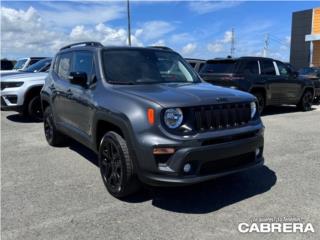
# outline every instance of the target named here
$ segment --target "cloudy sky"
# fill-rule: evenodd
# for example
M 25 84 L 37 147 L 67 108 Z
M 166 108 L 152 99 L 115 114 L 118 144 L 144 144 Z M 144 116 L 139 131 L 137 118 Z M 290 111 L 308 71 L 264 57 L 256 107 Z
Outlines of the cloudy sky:
M 182 1 L 178 2 L 140 1 L 131 1 L 132 27 L 132 43 L 137 46 L 164 45 L 171 47 L 186 57 L 209 58 L 227 56 L 230 52 L 231 28 L 235 29 L 235 50 L 236 56 L 251 55 L 261 55 L 265 36 L 268 32 L 270 37 L 269 50 L 269 56 L 288 61 L 289 54 L 291 23 L 291 16 L 292 12 L 320 6 L 319 2 L 277 2 L 271 1 L 267 2 L 211 1 Z M 81 41 L 93 40 L 101 42 L 105 45 L 127 45 L 126 1 L 91 1 L 87 2 L 55 1 L 2 1 L 1 12 L 1 57 L 15 58 L 30 56 L 52 56 L 61 47 L 66 44 Z

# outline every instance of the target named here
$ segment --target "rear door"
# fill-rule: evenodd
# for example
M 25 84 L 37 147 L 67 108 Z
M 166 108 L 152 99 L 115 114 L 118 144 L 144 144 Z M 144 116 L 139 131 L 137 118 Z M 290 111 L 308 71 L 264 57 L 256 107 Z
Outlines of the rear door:
M 263 78 L 261 78 L 260 74 L 260 70 L 258 60 L 244 60 L 239 68 L 238 72 L 239 76 L 242 76 L 242 78 L 239 77 L 239 86 L 241 90 L 248 91 L 254 87 L 260 86 L 265 84 Z
M 56 123 L 61 126 L 66 126 L 71 123 L 67 116 L 69 111 L 68 107 L 68 103 L 69 103 L 68 99 L 70 96 L 69 87 L 70 83 L 68 78 L 71 70 L 73 56 L 72 52 L 65 52 L 67 53 L 62 53 L 57 56 L 53 71 L 52 77 L 54 81 L 50 87 L 52 91 L 52 105 L 53 111 L 57 114 L 54 114 Z
M 277 69 L 278 67 L 278 72 L 281 82 L 278 87 L 282 88 L 282 90 L 284 95 L 282 104 L 296 104 L 299 100 L 301 92 L 303 88 L 303 85 L 301 81 L 291 73 L 290 69 L 283 63 L 279 61 L 276 61 Z
M 269 59 L 263 59 L 259 61 L 261 69 L 261 78 L 265 79 L 266 84 L 267 96 L 267 103 L 276 105 L 284 103 L 283 102 L 285 97 L 285 93 L 283 92 L 285 88 L 282 83 L 283 81 L 277 72 L 276 64 L 273 60 Z

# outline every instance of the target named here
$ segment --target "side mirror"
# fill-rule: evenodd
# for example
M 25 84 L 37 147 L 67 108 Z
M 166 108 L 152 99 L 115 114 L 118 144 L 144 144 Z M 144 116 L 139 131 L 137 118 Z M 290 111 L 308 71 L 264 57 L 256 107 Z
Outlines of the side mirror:
M 71 72 L 68 78 L 69 78 L 71 84 L 79 85 L 85 88 L 87 87 L 87 74 L 84 72 Z
M 299 72 L 295 71 L 294 71 L 290 74 L 295 78 L 297 78 L 299 76 Z

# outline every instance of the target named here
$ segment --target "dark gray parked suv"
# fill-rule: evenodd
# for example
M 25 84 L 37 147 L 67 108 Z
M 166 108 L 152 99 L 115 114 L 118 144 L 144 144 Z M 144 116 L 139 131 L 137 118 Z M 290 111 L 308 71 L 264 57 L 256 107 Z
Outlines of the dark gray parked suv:
M 55 57 L 48 77 L 41 93 L 44 116 L 44 127 L 46 139 L 51 146 L 61 145 L 69 137 L 73 138 L 98 153 L 101 174 L 104 183 L 109 192 L 116 197 L 123 197 L 136 191 L 141 182 L 153 185 L 180 185 L 196 183 L 229 174 L 263 164 L 263 139 L 264 127 L 260 119 L 255 96 L 236 90 L 219 87 L 203 82 L 188 63 L 176 52 L 165 48 L 105 47 L 95 41 L 70 45 L 61 49 Z

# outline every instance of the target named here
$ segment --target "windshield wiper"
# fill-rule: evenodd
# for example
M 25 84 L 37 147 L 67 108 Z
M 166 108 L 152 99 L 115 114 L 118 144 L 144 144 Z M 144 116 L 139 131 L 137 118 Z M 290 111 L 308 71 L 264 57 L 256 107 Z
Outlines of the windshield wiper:
M 118 85 L 133 85 L 136 83 L 132 81 L 107 81 L 108 83 Z

